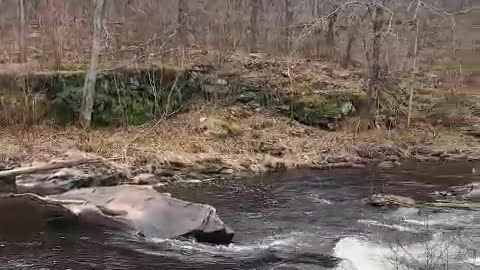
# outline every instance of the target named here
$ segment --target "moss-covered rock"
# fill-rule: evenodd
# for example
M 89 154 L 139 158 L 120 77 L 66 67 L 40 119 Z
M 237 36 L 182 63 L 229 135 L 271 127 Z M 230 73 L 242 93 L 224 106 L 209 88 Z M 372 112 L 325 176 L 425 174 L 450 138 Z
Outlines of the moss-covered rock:
M 215 117 L 210 118 L 204 118 L 200 119 L 199 131 L 207 135 L 211 135 L 222 138 L 230 137 L 242 134 L 242 129 L 239 124 L 237 124 L 234 120 L 223 118 Z
M 330 129 L 335 129 L 337 125 L 345 115 L 348 115 L 354 108 L 353 103 L 347 100 L 339 99 L 331 97 L 312 94 L 305 96 L 293 100 L 291 110 L 294 118 L 298 121 L 305 124 Z

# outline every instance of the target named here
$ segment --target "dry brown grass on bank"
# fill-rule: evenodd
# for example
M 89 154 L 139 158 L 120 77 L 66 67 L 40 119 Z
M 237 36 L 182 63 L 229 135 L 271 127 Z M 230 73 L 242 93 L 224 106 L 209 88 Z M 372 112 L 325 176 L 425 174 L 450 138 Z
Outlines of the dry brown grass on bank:
M 440 147 L 478 148 L 479 143 L 473 139 L 459 136 L 459 132 L 450 130 L 434 130 L 420 126 L 409 131 L 396 131 L 374 130 L 357 136 L 352 131 L 351 126 L 347 125 L 344 131 L 330 132 L 301 125 L 285 117 L 272 114 L 265 111 L 258 112 L 239 107 L 203 110 L 181 114 L 165 121 L 138 126 L 114 128 L 100 128 L 89 132 L 73 127 L 59 128 L 43 126 L 36 126 L 26 129 L 12 126 L 1 129 L 0 144 L 0 152 L 18 158 L 24 163 L 65 158 L 73 151 L 90 153 L 106 157 L 115 157 L 127 165 L 155 163 L 180 159 L 184 162 L 195 162 L 196 160 L 219 159 L 234 171 L 247 170 L 256 164 L 268 162 L 271 157 L 261 150 L 265 145 L 281 149 L 285 152 L 284 161 L 291 163 L 291 167 L 310 165 L 327 156 L 340 156 L 344 155 L 370 157 L 374 158 L 387 149 L 408 153 L 412 148 L 421 145 Z M 241 133 L 225 137 L 220 137 L 203 133 L 199 128 L 201 119 L 214 118 L 228 119 L 241 127 Z

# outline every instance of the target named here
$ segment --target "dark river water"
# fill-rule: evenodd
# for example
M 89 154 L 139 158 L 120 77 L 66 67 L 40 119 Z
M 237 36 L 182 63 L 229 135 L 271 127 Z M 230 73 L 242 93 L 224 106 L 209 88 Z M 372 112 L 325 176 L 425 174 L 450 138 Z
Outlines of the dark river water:
M 247 179 L 197 184 L 184 184 L 166 189 L 174 196 L 190 201 L 211 204 L 217 208 L 222 219 L 236 231 L 235 244 L 225 247 L 215 247 L 186 241 L 158 239 L 141 240 L 133 236 L 97 228 L 73 228 L 61 231 L 52 229 L 30 239 L 0 242 L 0 269 L 203 269 L 207 270 L 234 269 L 353 269 L 364 270 L 429 269 L 480 269 L 480 259 L 476 257 L 480 249 L 480 212 L 465 210 L 453 210 L 431 211 L 407 208 L 391 209 L 381 209 L 365 205 L 362 201 L 375 189 L 389 193 L 413 197 L 419 200 L 427 200 L 429 192 L 479 181 L 480 176 L 472 173 L 473 163 L 444 164 L 408 164 L 392 171 L 378 171 L 374 169 L 352 169 L 325 171 L 296 171 Z

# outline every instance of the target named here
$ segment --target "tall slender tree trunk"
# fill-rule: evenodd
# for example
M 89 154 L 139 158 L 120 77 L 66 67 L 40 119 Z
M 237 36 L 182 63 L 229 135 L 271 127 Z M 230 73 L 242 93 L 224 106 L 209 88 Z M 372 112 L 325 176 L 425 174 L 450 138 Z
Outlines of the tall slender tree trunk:
M 338 18 L 337 12 L 328 18 L 328 25 L 326 35 L 327 55 L 328 57 L 332 57 L 335 53 L 335 25 Z M 335 9 L 337 8 L 336 6 Z
M 20 22 L 19 31 L 19 39 L 20 57 L 19 62 L 23 63 L 27 62 L 26 47 L 26 20 L 25 9 L 24 0 L 18 0 L 19 8 L 19 24 Z
M 188 25 L 187 20 L 188 22 L 188 1 L 186 0 L 178 0 L 178 16 L 177 21 L 179 28 L 178 34 L 179 38 L 180 45 L 183 47 L 187 47 L 188 45 Z
M 96 79 L 98 71 L 99 56 L 101 48 L 101 42 L 103 30 L 103 24 L 105 16 L 106 10 L 106 0 L 95 0 L 94 28 L 92 42 L 92 47 L 90 63 L 89 69 L 86 75 L 83 91 L 83 95 L 82 100 L 80 116 L 80 123 L 83 127 L 87 129 L 91 127 L 92 113 L 94 104 L 94 100 Z
M 256 52 L 258 49 L 259 27 L 259 20 L 261 5 L 262 5 L 261 0 L 250 0 L 250 6 L 251 10 L 250 17 L 250 21 L 249 42 L 249 51 L 252 52 Z
M 313 18 L 317 18 L 318 16 L 317 12 L 318 0 L 310 0 L 311 15 Z
M 335 33 L 334 31 L 335 25 L 337 18 L 337 14 L 332 14 L 328 19 L 328 26 L 326 34 L 326 41 L 328 46 L 334 46 L 335 44 Z
M 245 25 L 244 25 L 241 20 L 244 19 L 240 16 L 238 11 L 244 10 L 244 1 L 242 0 L 231 0 L 232 10 L 236 11 L 238 12 L 233 12 L 231 13 L 236 15 L 233 19 L 232 26 L 233 32 L 232 30 L 231 35 L 233 42 L 233 49 L 237 49 L 238 46 L 246 46 L 243 42 L 244 39 L 245 41 Z
M 55 1 L 55 13 L 54 26 L 55 50 L 55 61 L 54 65 L 57 70 L 61 70 L 62 66 L 64 47 L 63 45 L 64 41 L 63 33 L 63 29 L 65 21 L 65 1 Z
M 44 41 L 44 50 L 48 52 L 47 57 L 47 62 L 50 69 L 60 70 L 62 65 L 63 51 L 63 29 L 65 6 L 65 1 L 53 0 L 47 0 L 39 2 L 42 3 L 42 10 L 44 15 L 44 19 L 46 23 L 46 35 Z
M 291 0 L 285 0 L 285 44 L 286 52 L 288 55 L 291 51 L 292 47 L 292 27 L 291 29 L 293 22 L 293 13 L 291 3 L 292 5 Z
M 184 63 L 188 53 L 189 42 L 188 31 L 189 33 L 188 26 L 189 28 L 188 21 L 188 0 L 178 0 L 178 6 L 177 23 L 179 28 L 177 33 L 178 37 L 178 45 L 180 48 L 180 54 L 177 58 L 178 64 L 181 67 Z
M 367 92 L 367 103 L 363 113 L 360 114 L 361 119 L 360 128 L 363 129 L 373 128 L 376 126 L 375 117 L 377 106 L 379 87 L 380 89 L 381 72 L 380 59 L 382 43 L 382 31 L 384 24 L 384 11 L 382 7 L 376 6 L 374 9 L 374 13 L 372 17 L 372 42 L 370 49 L 366 51 L 367 57 L 369 64 L 369 82 Z
M 353 31 L 349 31 L 347 38 L 347 44 L 345 49 L 345 53 L 342 62 L 342 66 L 343 68 L 347 68 L 350 65 L 351 61 L 351 56 L 353 43 L 355 42 L 355 34 Z
M 315 31 L 315 44 L 316 56 L 319 57 L 321 56 L 321 49 L 322 45 L 321 43 L 322 37 L 321 39 L 322 32 L 321 27 L 318 27 Z M 322 5 L 320 4 L 320 0 L 314 0 L 314 9 L 313 13 L 315 18 L 318 19 L 322 11 Z
M 412 113 L 413 105 L 413 100 L 415 83 L 416 79 L 417 65 L 418 45 L 419 41 L 419 21 L 420 21 L 417 17 L 416 28 L 416 32 L 414 44 L 413 60 L 412 69 L 412 79 L 410 87 L 409 98 L 408 108 L 407 123 L 407 127 L 410 128 L 411 124 Z

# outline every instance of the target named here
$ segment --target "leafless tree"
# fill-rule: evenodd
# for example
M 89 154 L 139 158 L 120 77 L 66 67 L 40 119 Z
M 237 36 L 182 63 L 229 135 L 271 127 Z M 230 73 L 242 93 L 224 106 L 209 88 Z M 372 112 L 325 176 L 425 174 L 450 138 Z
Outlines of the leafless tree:
M 179 0 L 178 3 L 178 22 L 179 28 L 178 33 L 179 41 L 182 47 L 186 48 L 189 44 L 188 35 L 188 1 L 186 0 Z
M 93 33 L 92 46 L 91 56 L 89 69 L 86 75 L 83 91 L 83 95 L 81 107 L 80 120 L 80 124 L 86 129 L 90 128 L 91 123 L 92 119 L 92 113 L 94 104 L 94 100 L 96 79 L 98 71 L 98 65 L 101 48 L 102 36 L 104 21 L 106 10 L 106 0 L 95 0 L 94 29 Z
M 368 45 L 369 41 L 364 39 L 365 52 L 368 65 L 368 75 L 367 102 L 366 107 L 361 114 L 361 120 L 360 129 L 368 129 L 369 127 L 373 128 L 376 126 L 375 121 L 376 111 L 378 99 L 378 94 L 381 88 L 381 65 L 380 58 L 382 51 L 382 32 L 385 26 L 385 22 L 387 21 L 386 12 L 382 6 L 372 2 L 368 5 L 367 9 L 370 16 L 371 24 L 371 44 Z
M 19 12 L 19 19 L 20 17 L 19 24 L 19 39 L 20 55 L 20 59 L 19 57 L 20 62 L 24 63 L 27 61 L 26 50 L 26 30 L 25 5 L 24 0 L 18 0 Z
M 334 55 L 335 47 L 335 25 L 338 18 L 338 13 L 335 13 L 328 17 L 328 24 L 326 34 L 326 44 L 328 48 L 328 53 L 327 53 L 330 57 Z M 338 9 L 338 5 L 333 8 Z
M 413 99 L 414 93 L 415 83 L 417 68 L 417 59 L 419 47 L 419 36 L 420 20 L 418 17 L 418 13 L 421 3 L 420 1 L 417 1 L 417 5 L 416 10 L 414 17 L 415 25 L 415 31 L 414 44 L 413 55 L 412 78 L 409 94 L 408 112 L 407 117 L 407 127 L 411 127 L 411 123 L 413 104 Z
M 256 52 L 258 49 L 259 30 L 260 18 L 262 15 L 262 11 L 263 5 L 262 0 L 250 0 L 250 17 L 249 38 L 249 50 L 252 52 Z
M 287 54 L 290 53 L 292 44 L 292 31 L 291 27 L 293 26 L 293 16 L 294 14 L 292 8 L 292 4 L 291 0 L 285 0 L 285 45 Z

